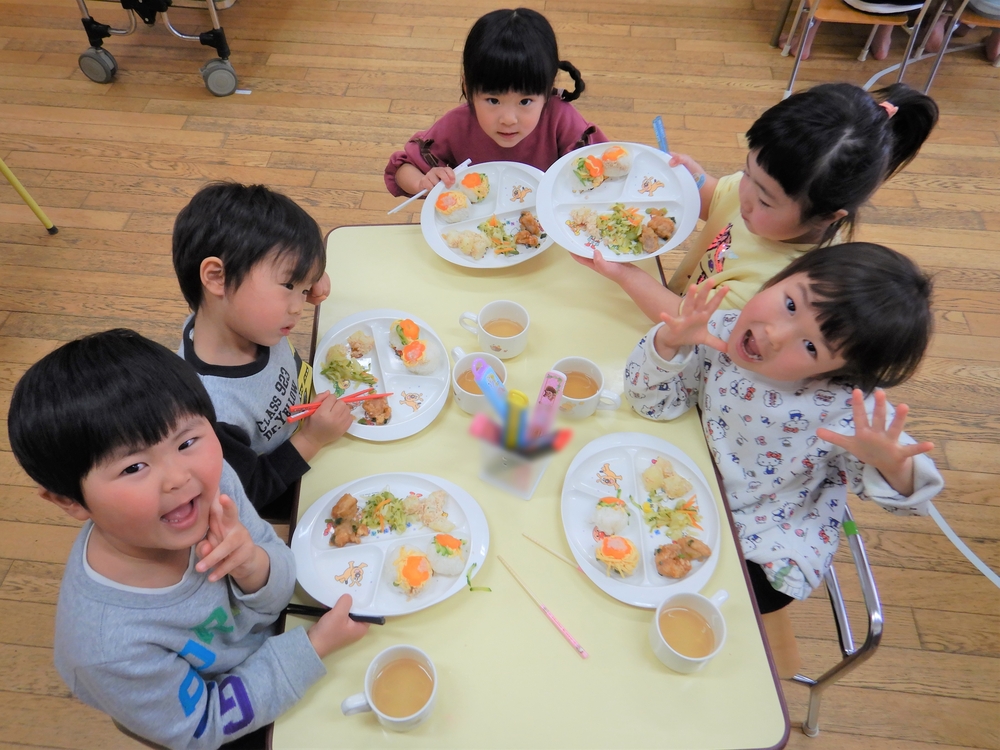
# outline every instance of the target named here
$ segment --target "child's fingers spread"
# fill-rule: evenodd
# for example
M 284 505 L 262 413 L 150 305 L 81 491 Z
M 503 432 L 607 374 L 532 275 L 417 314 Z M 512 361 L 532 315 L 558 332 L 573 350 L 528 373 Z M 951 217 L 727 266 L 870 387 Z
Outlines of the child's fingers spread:
M 928 453 L 934 449 L 934 442 L 926 441 L 917 444 L 902 446 L 902 454 L 907 458 L 922 454 Z
M 850 441 L 848 437 L 825 428 L 817 428 L 817 435 L 820 439 L 843 448 L 848 448 Z

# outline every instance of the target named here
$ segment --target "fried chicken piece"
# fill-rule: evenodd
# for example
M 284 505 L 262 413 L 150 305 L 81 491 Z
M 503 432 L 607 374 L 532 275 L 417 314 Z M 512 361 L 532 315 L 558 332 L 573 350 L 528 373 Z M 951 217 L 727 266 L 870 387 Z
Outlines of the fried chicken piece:
M 659 239 L 655 232 L 647 225 L 642 227 L 642 230 L 639 239 L 642 245 L 643 250 L 647 253 L 652 253 L 659 249 L 660 243 Z
M 702 541 L 693 537 L 688 536 L 684 536 L 676 542 L 692 560 L 697 560 L 706 559 L 711 556 L 712 552 L 710 548 Z
M 667 545 L 662 546 L 656 550 L 654 558 L 658 572 L 665 577 L 674 578 L 682 578 L 691 570 L 693 561 L 707 559 L 711 554 L 711 549 L 703 541 L 684 535 L 680 540 Z
M 533 214 L 528 211 L 522 211 L 520 217 L 520 225 L 522 229 L 536 236 L 540 236 L 542 232 L 542 227 Z
M 658 573 L 666 577 L 678 579 L 684 577 L 691 569 L 691 561 L 676 542 L 659 547 L 656 551 L 654 558 Z
M 538 237 L 526 230 L 522 230 L 516 234 L 514 240 L 516 244 L 524 245 L 530 247 L 537 247 L 539 243 L 538 241 Z
M 650 214 L 650 218 L 647 225 L 659 238 L 667 240 L 673 235 L 676 230 L 676 225 L 673 219 L 666 216 L 666 209 L 651 209 Z
M 334 524 L 334 533 L 330 543 L 338 548 L 350 543 L 359 543 L 360 537 L 368 535 L 368 530 L 366 526 L 357 522 L 358 502 L 356 498 L 348 493 L 340 498 L 331 511 L 331 519 Z
M 392 412 L 391 408 L 386 397 L 377 399 L 373 399 L 362 402 L 364 411 L 367 417 L 373 421 L 375 425 L 383 425 L 390 419 Z

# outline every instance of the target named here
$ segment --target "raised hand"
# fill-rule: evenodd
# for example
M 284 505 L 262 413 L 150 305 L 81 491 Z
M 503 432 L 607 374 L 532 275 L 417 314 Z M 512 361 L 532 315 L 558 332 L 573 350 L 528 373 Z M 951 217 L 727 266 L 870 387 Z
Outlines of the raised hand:
M 246 593 L 252 593 L 266 582 L 269 571 L 269 559 L 266 553 L 255 544 L 248 531 L 239 520 L 239 512 L 233 500 L 228 495 L 218 494 L 211 504 L 209 514 L 209 527 L 207 535 L 196 547 L 196 553 L 201 558 L 195 569 L 202 574 L 210 570 L 209 580 L 215 582 L 230 574 Z
M 852 391 L 852 410 L 855 431 L 853 435 L 843 435 L 824 428 L 817 429 L 817 437 L 845 449 L 861 461 L 876 468 L 893 488 L 902 495 L 907 496 L 913 493 L 913 457 L 931 451 L 934 446 L 930 441 L 913 444 L 903 444 L 899 442 L 909 409 L 904 403 L 896 407 L 895 416 L 886 428 L 887 402 L 885 392 L 877 388 L 874 394 L 875 404 L 870 422 L 864 406 L 864 396 L 860 388 Z
M 654 347 L 660 356 L 668 360 L 673 358 L 680 347 L 704 344 L 722 352 L 727 352 L 727 343 L 707 331 L 709 319 L 717 311 L 729 288 L 723 285 L 713 294 L 716 284 L 716 280 L 711 278 L 699 285 L 691 285 L 678 313 L 674 316 L 665 312 L 659 315 L 664 324 L 658 329 L 654 339 Z
M 306 297 L 306 301 L 314 305 L 318 305 L 329 296 L 331 289 L 331 281 L 328 274 L 324 273 L 322 277 L 308 290 Z

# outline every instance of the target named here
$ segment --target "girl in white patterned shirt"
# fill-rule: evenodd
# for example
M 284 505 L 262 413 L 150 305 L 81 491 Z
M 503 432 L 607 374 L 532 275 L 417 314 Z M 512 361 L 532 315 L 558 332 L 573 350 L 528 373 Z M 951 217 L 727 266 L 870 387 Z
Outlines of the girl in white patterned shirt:
M 926 514 L 929 500 L 941 490 L 944 482 L 927 454 L 932 443 L 916 443 L 902 432 L 908 407 L 901 405 L 894 412 L 881 388 L 899 384 L 913 374 L 923 355 L 931 333 L 930 282 L 912 261 L 889 249 L 865 242 L 817 249 L 802 256 L 770 280 L 740 311 L 718 310 L 727 288 L 712 292 L 714 282 L 691 288 L 677 317 L 667 316 L 639 342 L 626 367 L 626 397 L 637 412 L 652 419 L 670 420 L 697 404 L 713 457 L 720 472 L 762 613 L 777 611 L 795 599 L 804 599 L 820 584 L 837 548 L 848 490 L 895 512 Z

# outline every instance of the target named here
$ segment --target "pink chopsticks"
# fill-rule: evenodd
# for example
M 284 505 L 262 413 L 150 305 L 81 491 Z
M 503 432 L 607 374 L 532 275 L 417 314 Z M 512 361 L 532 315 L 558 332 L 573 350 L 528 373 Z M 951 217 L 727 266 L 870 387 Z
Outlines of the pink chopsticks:
M 290 407 L 291 416 L 287 420 L 287 422 L 294 422 L 308 417 L 313 415 L 323 402 L 319 401 L 304 404 L 300 404 Z M 351 404 L 359 402 L 392 396 L 394 392 L 376 393 L 374 388 L 370 388 L 344 397 L 338 400 Z

